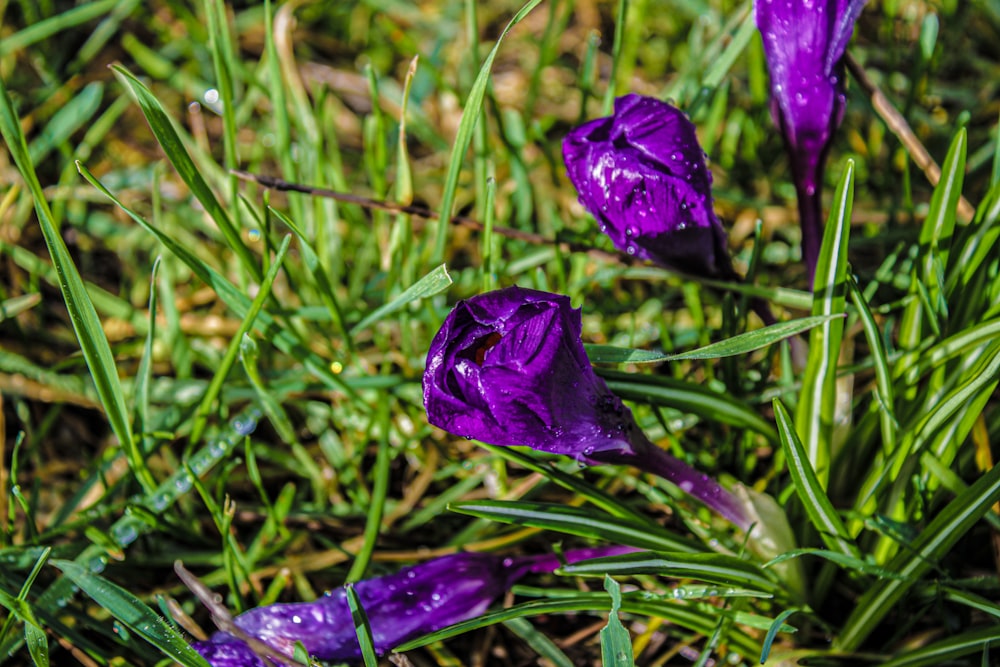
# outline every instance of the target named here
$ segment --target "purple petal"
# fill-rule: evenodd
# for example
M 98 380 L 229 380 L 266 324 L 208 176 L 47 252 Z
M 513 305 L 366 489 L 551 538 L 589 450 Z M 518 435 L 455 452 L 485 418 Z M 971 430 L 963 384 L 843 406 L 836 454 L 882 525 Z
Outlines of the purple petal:
M 793 176 L 797 189 L 803 238 L 803 253 L 811 274 L 814 269 L 820 243 L 822 220 L 818 188 L 822 181 L 824 165 L 834 131 L 841 122 L 846 104 L 844 92 L 844 74 L 841 61 L 866 0 L 757 0 L 755 4 L 756 22 L 761 34 L 771 79 L 772 116 L 783 137 L 790 156 Z
M 207 641 L 193 642 L 192 647 L 213 667 L 267 667 L 264 661 L 254 653 L 252 649 L 240 639 L 228 634 L 220 632 Z
M 455 306 L 430 345 L 424 379 L 424 399 L 430 423 L 455 434 L 503 446 L 524 445 L 544 451 L 568 455 L 583 460 L 600 451 L 630 451 L 629 440 L 635 428 L 631 413 L 594 372 L 581 343 L 581 311 L 572 308 L 567 297 L 514 287 L 470 298 Z
M 354 587 L 368 616 L 376 651 L 381 654 L 410 639 L 481 614 L 510 586 L 512 576 L 520 576 L 524 571 L 512 567 L 513 562 L 490 554 L 462 553 L 438 558 L 401 570 L 395 574 L 357 582 Z M 235 622 L 244 632 L 270 645 L 280 652 L 291 655 L 295 642 L 300 641 L 313 657 L 323 660 L 358 660 L 361 654 L 344 589 L 338 589 L 311 603 L 277 604 L 250 610 L 236 618 Z
M 713 211 L 710 174 L 693 125 L 679 109 L 657 99 L 632 94 L 616 99 L 614 116 L 589 122 L 572 130 L 563 141 L 563 153 L 568 175 L 579 193 L 581 203 L 596 219 L 618 248 L 637 257 L 699 274 L 730 277 L 731 271 L 725 233 Z
M 550 572 L 561 567 L 562 561 L 554 555 L 508 558 L 482 553 L 458 553 L 437 558 L 403 569 L 393 574 L 357 582 L 354 588 L 368 617 L 376 652 L 380 655 L 409 640 L 482 614 L 521 577 L 530 572 Z M 313 657 L 328 661 L 358 661 L 361 654 L 345 591 L 341 587 L 315 602 L 271 605 L 250 610 L 233 619 L 237 626 L 248 635 L 267 644 L 280 653 L 291 656 L 296 642 L 301 642 Z M 198 642 L 193 645 L 214 667 L 265 667 L 244 642 L 224 633 L 217 633 L 210 642 Z M 612 546 L 566 552 L 564 559 L 569 562 L 633 551 L 630 547 Z
M 761 33 L 771 77 L 772 96 L 777 103 L 775 121 L 781 127 L 789 144 L 803 153 L 818 159 L 843 113 L 843 77 L 839 64 L 866 0 L 757 0 L 755 7 L 756 22 Z

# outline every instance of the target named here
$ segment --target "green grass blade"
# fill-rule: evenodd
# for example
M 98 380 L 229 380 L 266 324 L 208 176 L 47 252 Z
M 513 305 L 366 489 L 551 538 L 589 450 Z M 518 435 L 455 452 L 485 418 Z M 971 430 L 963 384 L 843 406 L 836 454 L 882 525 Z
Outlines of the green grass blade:
M 610 389 L 621 398 L 672 408 L 688 413 L 697 415 L 710 422 L 719 422 L 754 431 L 763 435 L 777 445 L 778 435 L 772 424 L 758 414 L 743 402 L 728 395 L 717 393 L 703 386 L 659 376 L 630 374 L 598 368 L 598 374 L 606 380 Z
M 284 239 L 267 274 L 264 278 L 237 331 L 232 338 L 224 356 L 217 368 L 196 410 L 189 441 L 193 444 L 199 441 L 212 407 L 219 395 L 231 369 L 238 357 L 243 337 L 254 327 L 255 321 L 262 309 L 265 301 L 270 297 L 272 286 L 282 265 L 293 235 L 287 234 Z
M 200 260 L 184 246 L 152 225 L 141 216 L 125 205 L 91 174 L 87 168 L 78 162 L 77 166 L 84 178 L 113 202 L 141 226 L 154 236 L 189 267 L 196 276 L 212 288 L 227 306 L 240 317 L 244 317 L 250 308 L 251 300 L 224 277 Z M 257 317 L 258 330 L 280 350 L 300 361 L 315 375 L 331 387 L 344 392 L 352 397 L 356 397 L 356 392 L 329 369 L 329 364 L 307 348 L 286 329 L 279 327 L 273 317 L 262 310 Z M 370 406 L 360 400 L 355 404 L 361 411 L 368 411 Z
M 945 288 L 942 280 L 948 261 L 956 220 L 956 212 L 964 181 L 967 146 L 967 129 L 961 128 L 953 139 L 943 166 L 940 180 L 933 193 L 927 218 L 922 227 L 919 240 L 922 256 L 920 281 L 928 290 L 929 302 L 937 318 L 944 318 L 947 314 L 942 298 Z
M 652 527 L 659 526 L 652 519 L 606 492 L 593 486 L 579 476 L 565 473 L 551 466 L 539 462 L 514 448 L 479 443 L 479 446 L 524 468 L 543 475 L 552 482 L 576 494 L 611 515 L 621 517 L 633 522 L 647 523 Z
M 975 367 L 968 372 L 960 383 L 937 400 L 931 409 L 919 417 L 914 425 L 904 428 L 906 435 L 903 440 L 891 467 L 891 475 L 894 479 L 903 467 L 906 457 L 919 454 L 928 441 L 955 416 L 964 417 L 966 409 L 976 400 L 984 395 L 988 396 L 992 394 L 1000 378 L 1000 340 L 988 347 Z M 959 434 L 958 441 L 964 440 L 964 435 Z
M 920 377 L 932 370 L 989 342 L 1000 338 L 1000 318 L 995 318 L 982 323 L 969 326 L 924 351 L 913 365 L 905 369 L 906 380 L 908 384 L 915 384 Z
M 49 659 L 49 649 L 46 632 L 32 625 L 26 623 L 23 628 L 25 643 L 33 662 L 36 667 L 46 667 L 50 664 Z
M 725 80 L 732 66 L 741 58 L 757 32 L 756 24 L 749 6 L 746 6 L 746 12 L 739 28 L 728 42 L 718 58 L 713 59 L 711 65 L 705 73 L 701 84 L 703 89 L 713 90 L 719 87 Z
M 718 553 L 661 553 L 639 552 L 610 557 L 598 558 L 564 566 L 561 570 L 567 574 L 582 575 L 609 574 L 617 576 L 622 575 L 652 574 L 657 576 L 692 580 L 727 586 L 740 587 L 766 593 L 774 593 L 778 588 L 768 575 L 758 566 L 737 557 Z
M 480 117 L 493 63 L 504 39 L 514 26 L 523 20 L 542 0 L 529 0 L 513 17 L 498 37 L 496 42 L 483 63 L 468 95 L 449 160 L 449 166 L 444 188 L 431 263 L 435 265 L 443 264 L 447 240 L 447 233 L 452 217 L 463 159 L 471 143 L 475 125 Z
M 964 536 L 1000 498 L 1000 464 L 982 476 L 964 492 L 952 500 L 923 530 L 908 550 L 900 552 L 885 568 L 904 578 L 898 579 L 885 579 L 878 581 L 861 596 L 834 642 L 834 648 L 850 651 L 856 650 L 877 627 L 879 623 L 893 608 L 910 587 L 917 583 L 929 569 L 949 552 L 956 542 Z
M 0 323 L 6 319 L 10 319 L 25 311 L 29 310 L 37 305 L 41 302 L 41 294 L 37 292 L 26 294 L 0 301 Z
M 654 531 L 646 524 L 638 524 L 626 521 L 619 517 L 602 516 L 592 510 L 547 503 L 484 500 L 448 504 L 448 510 L 501 522 L 546 529 L 569 534 L 642 548 L 663 551 L 692 553 L 701 551 L 705 548 L 665 530 Z
M 448 273 L 446 265 L 442 264 L 424 276 L 389 302 L 376 309 L 351 328 L 350 332 L 352 336 L 390 314 L 399 310 L 411 302 L 441 293 L 454 282 Z
M 134 442 L 117 366 L 101 322 L 52 214 L 30 158 L 24 135 L 4 82 L 0 78 L 0 131 L 14 160 L 34 199 L 36 215 L 59 278 L 60 288 L 85 360 L 92 376 L 110 425 L 126 455 L 133 473 L 146 492 L 155 487 L 155 482 Z
M 0 58 L 71 28 L 103 16 L 114 8 L 120 0 L 99 0 L 74 7 L 37 22 L 13 34 L 5 35 L 0 44 Z
M 349 349 L 353 349 L 352 339 L 344 321 L 343 312 L 333 286 L 314 248 L 298 225 L 283 213 L 273 208 L 269 208 L 270 212 L 289 228 L 297 237 L 299 249 L 301 253 L 306 267 L 311 273 L 321 299 L 331 315 L 333 321 L 344 337 L 345 346 Z
M 853 276 L 848 276 L 848 286 L 852 301 L 859 315 L 874 365 L 877 390 L 876 399 L 878 408 L 881 430 L 883 451 L 890 452 L 895 450 L 898 425 L 894 412 L 895 396 L 886 347 L 877 323 L 860 288 Z
M 798 437 L 791 417 L 779 399 L 774 399 L 773 406 L 782 447 L 786 457 L 788 469 L 796 491 L 809 518 L 829 548 L 854 558 L 860 558 L 861 554 L 831 502 L 817 476 L 809 459 L 808 454 Z
M 104 85 L 99 82 L 92 82 L 86 86 L 55 113 L 45 126 L 43 130 L 29 145 L 29 153 L 32 164 L 38 164 L 55 148 L 60 146 L 82 127 L 91 125 L 93 117 L 101 107 Z
M 257 281 L 261 280 L 262 272 L 249 249 L 243 242 L 229 215 L 223 207 L 193 161 L 175 128 L 171 119 L 151 91 L 124 67 L 115 65 L 111 67 L 122 82 L 134 95 L 156 139 L 182 179 L 219 227 L 227 244 L 236 254 L 245 270 Z
M 801 610 L 794 608 L 783 611 L 778 617 L 777 616 L 774 620 L 766 635 L 761 649 L 760 664 L 766 664 L 772 646 L 777 634 L 781 629 L 786 619 Z
M 390 466 L 392 462 L 392 448 L 389 440 L 390 428 L 390 418 L 388 398 L 383 398 L 380 404 L 380 410 L 377 417 L 380 436 L 375 464 L 374 479 L 364 533 L 364 542 L 349 570 L 346 581 L 352 583 L 361 580 L 364 576 L 375 548 L 377 538 L 381 531 L 389 480 Z
M 813 317 L 808 317 L 780 323 L 742 334 L 688 352 L 669 355 L 657 352 L 603 345 L 585 344 L 588 356 L 593 363 L 632 363 L 637 364 L 684 360 L 715 359 L 749 353 L 769 346 L 775 343 L 808 330 L 833 319 L 844 317 L 843 313 Z
M 345 588 L 349 608 L 355 628 L 361 651 L 362 657 L 365 667 L 378 667 L 379 662 L 375 652 L 371 628 L 368 618 L 357 593 L 352 584 L 348 583 Z
M 605 575 L 604 585 L 611 598 L 611 607 L 607 624 L 600 632 L 602 655 L 602 666 L 607 667 L 632 667 L 634 663 L 634 655 L 630 635 L 621 622 L 619 615 L 622 599 L 620 587 L 618 583 L 608 575 Z
M 156 279 L 162 259 L 158 256 L 154 261 L 150 277 L 149 316 L 149 327 L 144 344 L 143 354 L 138 367 L 134 384 L 133 408 L 135 429 L 140 442 L 145 442 L 148 437 L 146 433 L 150 423 L 149 387 L 152 381 L 153 350 L 156 334 L 157 288 Z
M 929 667 L 950 664 L 972 664 L 965 662 L 959 663 L 960 658 L 977 654 L 987 655 L 991 650 L 1000 648 L 1000 628 L 993 625 L 966 632 L 916 649 L 908 648 L 900 656 L 882 663 L 884 667 Z M 983 661 L 983 665 L 989 664 Z
M 167 657 L 178 662 L 186 667 L 208 667 L 207 661 L 198 654 L 179 633 L 174 630 L 168 623 L 140 600 L 126 590 L 108 580 L 98 576 L 73 561 L 53 560 L 52 564 L 59 569 L 82 590 L 109 613 L 125 625 L 133 632 L 157 648 Z
M 564 599 L 543 599 L 530 601 L 508 608 L 486 613 L 477 618 L 453 625 L 397 647 L 397 651 L 402 652 L 515 618 L 521 618 L 546 614 L 585 612 L 604 614 L 610 610 L 610 599 L 606 593 L 575 593 L 572 597 Z M 627 594 L 622 599 L 621 612 L 658 617 L 668 622 L 707 636 L 713 632 L 718 618 L 717 609 L 710 611 L 679 603 L 650 601 Z M 746 654 L 753 654 L 760 651 L 759 643 L 742 632 L 732 632 L 728 638 L 734 648 Z
M 841 319 L 832 319 L 812 330 L 809 343 L 809 354 L 796 414 L 796 429 L 805 447 L 812 467 L 824 489 L 829 478 L 829 464 L 831 455 L 834 417 L 837 403 L 836 376 L 844 325 Z M 854 191 L 854 162 L 848 160 L 835 193 L 831 212 L 827 222 L 814 280 L 813 316 L 842 314 L 846 306 L 846 278 L 848 242 Z
M 523 641 L 540 656 L 556 667 L 574 667 L 573 661 L 561 650 L 557 644 L 550 639 L 525 618 L 515 618 L 503 622 L 503 626 Z

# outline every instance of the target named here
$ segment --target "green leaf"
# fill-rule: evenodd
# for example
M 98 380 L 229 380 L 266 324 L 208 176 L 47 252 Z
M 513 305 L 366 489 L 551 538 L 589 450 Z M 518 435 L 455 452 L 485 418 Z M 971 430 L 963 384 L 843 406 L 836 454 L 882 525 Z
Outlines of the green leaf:
M 375 651 L 371 628 L 368 617 L 356 592 L 352 583 L 347 583 L 344 587 L 350 612 L 353 620 L 365 667 L 378 667 L 378 660 Z
M 388 303 L 381 306 L 370 313 L 360 322 L 350 329 L 350 333 L 353 335 L 390 314 L 397 311 L 413 301 L 438 294 L 447 289 L 453 282 L 447 270 L 446 265 L 442 264 L 424 276 Z
M 484 501 L 453 503 L 448 505 L 448 510 L 501 522 L 540 528 L 579 536 L 648 549 L 671 552 L 702 552 L 705 548 L 665 530 L 653 531 L 648 524 L 640 524 L 607 515 L 603 516 L 593 510 L 548 503 L 482 500 Z
M 1000 497 L 1000 464 L 982 476 L 965 491 L 950 502 L 924 529 L 908 549 L 901 552 L 886 565 L 886 569 L 902 578 L 883 579 L 874 583 L 856 603 L 834 644 L 836 648 L 848 651 L 856 650 L 878 626 L 879 622 L 892 610 L 908 589 L 912 586 L 936 563 L 949 553 L 954 544 L 973 527 Z
M 71 561 L 53 559 L 52 564 L 59 569 L 82 590 L 110 614 L 126 626 L 131 631 L 140 636 L 158 649 L 167 657 L 187 667 L 209 667 L 206 660 L 190 647 L 187 641 L 156 613 L 131 593 L 108 580 L 94 574 L 81 565 Z
M 762 665 L 766 663 L 769 656 L 772 644 L 777 634 L 782 628 L 785 620 L 793 614 L 798 612 L 798 609 L 792 608 L 784 611 L 775 619 L 769 628 L 762 646 L 760 661 Z
M 29 155 L 33 164 L 39 163 L 55 148 L 61 145 L 83 126 L 91 123 L 93 117 L 100 108 L 104 85 L 99 82 L 91 82 L 57 111 L 45 125 L 43 131 L 29 144 Z
M 74 27 L 105 15 L 118 4 L 120 0 L 97 0 L 62 11 L 12 34 L 5 35 L 0 42 L 0 57 L 4 57 L 18 50 Z
M 528 645 L 541 657 L 547 660 L 557 667 L 574 667 L 574 662 L 561 650 L 557 644 L 536 628 L 531 622 L 524 618 L 514 618 L 503 622 L 504 626 Z
M 759 566 L 734 556 L 715 553 L 667 553 L 637 552 L 610 557 L 598 558 L 564 566 L 561 571 L 570 574 L 599 574 L 622 575 L 651 574 L 659 576 L 700 581 L 726 586 L 740 587 L 773 594 L 778 587 Z
M 837 401 L 836 388 L 837 363 L 840 353 L 844 322 L 839 319 L 831 319 L 812 330 L 809 343 L 809 353 L 796 413 L 796 429 L 804 445 L 810 462 L 821 485 L 825 488 L 829 475 L 829 464 L 832 446 L 833 424 Z M 813 316 L 828 316 L 844 313 L 846 305 L 846 278 L 848 242 L 853 199 L 854 179 L 854 162 L 848 160 L 835 193 L 829 218 L 827 222 L 814 280 Z
M 119 65 L 112 65 L 112 69 L 135 97 L 152 131 L 164 152 L 182 179 L 219 227 L 226 242 L 236 254 L 244 268 L 257 282 L 262 279 L 262 272 L 249 249 L 242 241 L 227 212 L 222 206 L 190 156 L 171 120 L 159 102 L 149 89 L 125 68 Z
M 900 576 L 881 567 L 865 560 L 861 556 L 856 557 L 845 554 L 839 551 L 833 551 L 811 548 L 800 548 L 791 550 L 783 553 L 766 563 L 764 567 L 770 567 L 805 555 L 815 556 L 836 564 L 843 569 L 854 571 L 879 577 L 900 578 Z
M 134 442 L 117 366 L 97 313 L 52 214 L 31 160 L 21 126 L 4 83 L 0 78 L 0 131 L 14 160 L 34 199 L 36 215 L 59 278 L 59 285 L 84 357 L 111 427 L 125 452 L 132 471 L 146 492 L 155 487 L 155 482 Z
M 548 614 L 582 612 L 607 613 L 611 605 L 608 595 L 600 593 L 581 593 L 575 590 L 573 595 L 567 598 L 534 600 L 503 609 L 485 613 L 474 619 L 453 625 L 408 642 L 396 648 L 399 653 L 511 619 Z M 713 632 L 718 618 L 718 608 L 712 606 L 706 609 L 671 601 L 652 601 L 636 595 L 627 594 L 623 596 L 621 610 L 626 613 L 639 614 L 656 617 L 706 636 Z M 747 655 L 759 651 L 759 643 L 742 632 L 731 632 L 728 637 L 731 646 Z
M 760 433 L 774 443 L 778 443 L 778 435 L 771 423 L 741 401 L 728 395 L 719 393 L 697 384 L 660 376 L 626 373 L 605 369 L 598 369 L 598 374 L 605 379 L 610 390 L 622 398 L 648 404 L 673 408 L 682 412 L 698 415 L 710 423 L 723 423 Z
M 819 481 L 806 452 L 795 431 L 792 419 L 780 400 L 775 398 L 773 404 L 781 445 L 786 456 L 788 468 L 796 491 L 808 516 L 823 540 L 831 549 L 856 559 L 860 557 L 860 551 L 854 542 Z
M 900 656 L 882 663 L 883 667 L 925 667 L 952 664 L 959 664 L 958 660 L 962 657 L 977 654 L 988 655 L 991 650 L 1000 648 L 1000 627 L 993 625 L 963 633 L 919 648 L 906 647 Z M 989 664 L 983 661 L 983 665 Z
M 584 345 L 592 363 L 632 363 L 639 364 L 671 361 L 720 358 L 753 352 L 805 331 L 836 318 L 843 318 L 844 314 L 834 314 L 815 317 L 808 317 L 780 323 L 742 334 L 688 352 L 677 354 L 665 354 L 657 352 L 603 345 Z
M 880 331 L 863 293 L 853 276 L 848 276 L 848 286 L 851 298 L 859 315 L 874 365 L 876 379 L 877 393 L 873 396 L 875 400 L 872 409 L 878 409 L 881 429 L 883 451 L 890 452 L 895 449 L 898 424 L 894 413 L 895 397 L 887 351 Z
M 49 663 L 49 650 L 47 636 L 44 630 L 30 624 L 25 624 L 23 629 L 24 633 L 25 643 L 34 664 L 38 667 L 48 667 Z
M 967 131 L 963 126 L 956 134 L 951 144 L 942 169 L 941 176 L 932 196 L 927 218 L 922 226 L 919 240 L 922 258 L 920 281 L 928 290 L 928 300 L 936 316 L 943 319 L 947 314 L 941 295 L 946 288 L 941 279 L 947 266 L 956 220 L 956 213 L 964 181 L 967 146 Z
M 480 446 L 496 455 L 513 462 L 527 469 L 541 474 L 554 483 L 584 498 L 589 502 L 611 515 L 621 517 L 636 523 L 645 523 L 655 530 L 659 526 L 649 517 L 610 494 L 592 485 L 579 476 L 565 473 L 552 466 L 540 462 L 514 448 L 479 443 Z
M 600 634 L 602 653 L 602 663 L 604 667 L 632 667 L 634 663 L 634 657 L 630 634 L 621 623 L 619 616 L 622 601 L 620 586 L 609 575 L 605 575 L 604 585 L 611 598 L 611 608 L 606 626 L 600 630 Z
M 0 323 L 32 308 L 41 302 L 41 293 L 34 292 L 10 298 L 0 302 Z

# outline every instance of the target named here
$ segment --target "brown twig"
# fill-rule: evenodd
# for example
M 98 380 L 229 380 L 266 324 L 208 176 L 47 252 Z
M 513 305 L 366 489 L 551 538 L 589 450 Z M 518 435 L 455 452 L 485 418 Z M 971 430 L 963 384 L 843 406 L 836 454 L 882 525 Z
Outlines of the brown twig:
M 227 608 L 223 605 L 221 596 L 215 593 L 184 567 L 183 562 L 179 560 L 174 563 L 175 572 L 185 585 L 209 611 L 217 628 L 245 642 L 255 653 L 269 664 L 285 667 L 296 663 L 290 662 L 288 657 L 276 651 L 269 645 L 247 634 L 233 622 L 232 616 Z
M 867 74 L 862 65 L 848 53 L 845 53 L 844 60 L 849 71 L 868 96 L 874 109 L 886 124 L 889 129 L 902 143 L 917 166 L 921 169 L 932 186 L 937 186 L 941 176 L 940 168 L 913 131 L 908 122 Z M 961 194 L 958 205 L 958 214 L 966 223 L 975 217 L 975 208 Z
M 328 198 L 370 209 L 412 215 L 431 220 L 439 219 L 439 214 L 424 207 L 394 203 L 323 188 L 288 182 L 281 179 L 233 169 L 229 171 L 239 178 L 273 190 L 295 192 Z M 552 245 L 564 253 L 581 252 L 597 259 L 616 262 L 628 266 L 644 266 L 645 262 L 623 252 L 609 252 L 582 243 L 556 241 L 544 236 L 507 227 L 494 225 L 492 231 L 507 238 L 523 241 L 535 245 Z M 741 278 L 730 268 L 731 275 L 722 275 L 720 281 L 688 273 L 671 268 L 671 272 L 682 278 L 722 289 L 732 289 L 722 281 L 731 280 L 735 283 L 741 283 Z M 762 299 L 754 298 L 750 301 L 751 307 L 767 325 L 776 322 L 768 306 Z M 486 228 L 483 223 L 470 217 L 458 215 L 451 218 L 451 224 L 481 232 Z

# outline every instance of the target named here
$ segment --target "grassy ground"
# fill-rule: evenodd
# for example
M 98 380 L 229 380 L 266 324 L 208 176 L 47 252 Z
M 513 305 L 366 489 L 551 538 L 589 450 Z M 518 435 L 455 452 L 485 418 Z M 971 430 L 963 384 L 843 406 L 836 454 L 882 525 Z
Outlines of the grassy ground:
M 235 612 L 275 601 L 305 601 L 344 583 L 457 549 L 526 553 L 611 541 L 611 527 L 638 512 L 644 532 L 689 536 L 701 550 L 741 558 L 771 583 L 762 590 L 740 582 L 730 559 L 714 577 L 664 566 L 655 573 L 615 575 L 627 590 L 622 614 L 639 665 L 744 664 L 812 657 L 810 664 L 990 664 L 988 644 L 1000 641 L 997 535 L 1000 476 L 991 455 L 1000 427 L 995 390 L 1000 377 L 997 150 L 1000 6 L 991 0 L 869 2 L 849 50 L 944 171 L 937 191 L 855 78 L 826 174 L 832 233 L 827 258 L 846 243 L 851 267 L 832 264 L 830 299 L 813 299 L 799 260 L 794 194 L 780 139 L 769 117 L 766 70 L 746 1 L 629 2 L 622 30 L 615 2 L 554 1 L 534 6 L 491 52 L 518 9 L 517 3 L 349 1 L 277 4 L 108 0 L 80 4 L 0 0 L 0 70 L 11 100 L 0 113 L 8 146 L 0 158 L 0 603 L 9 613 L 0 633 L 2 664 L 157 664 L 176 638 L 137 601 L 186 623 L 184 637 L 213 628 L 208 613 L 172 571 L 179 558 Z M 561 164 L 560 139 L 578 121 L 599 116 L 613 95 L 632 91 L 672 99 L 692 115 L 713 169 L 717 210 L 726 223 L 734 256 L 781 318 L 848 312 L 809 334 L 809 371 L 797 371 L 784 344 L 733 357 L 601 368 L 652 439 L 701 470 L 775 496 L 786 512 L 801 553 L 780 565 L 744 548 L 742 536 L 665 483 L 628 469 L 588 469 L 551 457 L 543 467 L 430 428 L 422 409 L 420 380 L 429 341 L 456 300 L 510 283 L 567 294 L 583 309 L 585 342 L 668 351 L 687 350 L 760 327 L 740 287 L 710 285 L 608 254 L 567 249 L 566 243 L 612 251 L 578 203 Z M 591 611 L 525 616 L 408 652 L 415 665 L 599 664 L 608 606 L 600 578 L 548 576 L 527 581 L 507 604 L 546 598 Z M 485 221 L 534 236 L 520 238 L 305 194 L 271 191 L 231 175 L 230 168 Z M 484 499 L 553 503 L 541 526 L 462 514 L 453 504 Z M 571 530 L 559 507 L 589 507 L 590 526 Z M 958 192 L 978 211 L 971 224 Z M 802 460 L 827 468 L 816 480 Z

